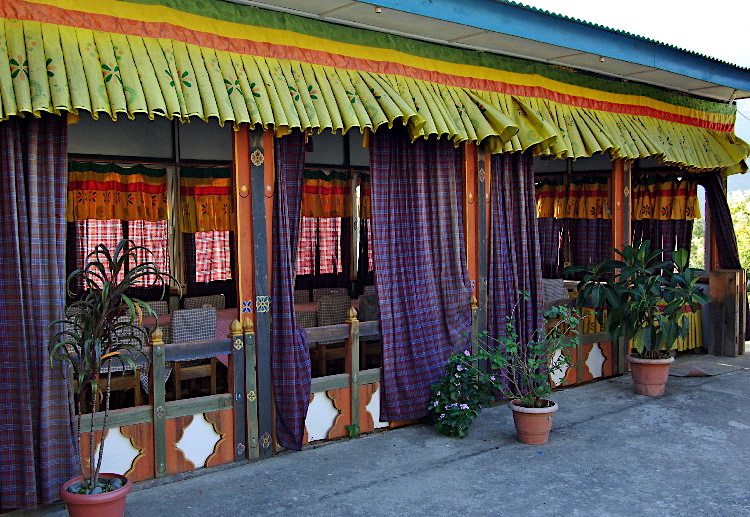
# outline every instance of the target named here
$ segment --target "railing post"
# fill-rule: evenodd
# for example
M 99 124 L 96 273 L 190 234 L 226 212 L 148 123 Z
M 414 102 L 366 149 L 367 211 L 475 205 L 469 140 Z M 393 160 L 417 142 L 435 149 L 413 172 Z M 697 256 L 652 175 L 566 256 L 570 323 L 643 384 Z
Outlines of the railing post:
M 347 369 L 350 376 L 351 420 L 350 424 L 355 429 L 359 429 L 360 424 L 359 417 L 359 378 L 360 356 L 359 321 L 357 318 L 357 312 L 354 308 L 350 308 L 347 321 L 350 326 L 350 333 L 347 345 L 347 360 L 346 358 Z
M 167 473 L 166 419 L 165 390 L 165 354 L 162 330 L 157 326 L 151 335 L 152 361 L 151 383 L 150 390 L 152 399 L 154 439 L 155 471 L 155 478 L 164 477 Z
M 258 432 L 258 400 L 256 382 L 256 338 L 253 323 L 250 318 L 245 318 L 243 325 L 245 348 L 245 392 L 247 397 L 246 410 L 246 441 L 248 449 L 248 458 L 253 459 L 258 459 L 260 454 L 259 447 Z
M 233 320 L 230 326 L 230 332 L 229 336 L 232 341 L 232 371 L 230 391 L 233 395 L 234 423 L 234 451 L 235 461 L 239 461 L 246 458 L 246 445 L 245 441 L 246 429 L 246 407 L 244 391 L 245 385 L 245 357 L 246 353 L 244 340 L 241 323 L 237 320 Z

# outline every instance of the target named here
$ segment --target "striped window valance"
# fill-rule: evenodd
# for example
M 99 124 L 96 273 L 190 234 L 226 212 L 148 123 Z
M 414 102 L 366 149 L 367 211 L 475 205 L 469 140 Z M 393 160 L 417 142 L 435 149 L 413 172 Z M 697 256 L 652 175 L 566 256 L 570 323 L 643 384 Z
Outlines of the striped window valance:
M 113 164 L 105 164 L 69 161 L 68 171 L 67 218 L 69 222 L 92 219 L 101 220 L 118 219 L 124 221 L 144 220 L 153 222 L 168 219 L 166 169 L 149 168 L 142 165 L 124 167 Z
M 697 194 L 697 182 L 685 177 L 681 179 L 676 175 L 644 175 L 633 179 L 631 218 L 635 220 L 651 219 L 658 220 L 692 220 L 701 217 L 700 209 Z
M 231 180 L 231 168 L 225 167 L 184 167 L 180 168 L 180 232 L 189 233 L 233 230 L 234 218 L 234 208 L 230 194 Z
M 301 215 L 305 217 L 321 218 L 340 217 L 350 217 L 352 213 L 352 193 L 351 176 L 348 170 L 312 169 L 305 169 L 303 179 L 303 187 L 301 211 Z
M 644 85 L 607 79 L 530 61 L 455 48 L 223 2 L 148 0 L 14 0 L 0 5 L 0 119 L 25 113 L 62 112 L 134 116 L 216 119 L 219 123 L 252 124 L 284 134 L 292 130 L 345 132 L 352 128 L 375 130 L 403 122 L 412 139 L 434 135 L 459 142 L 482 142 L 490 153 L 524 151 L 564 158 L 588 157 L 607 150 L 615 158 L 656 158 L 665 163 L 687 168 L 741 170 L 750 147 L 733 134 L 736 106 L 698 99 Z
M 609 198 L 609 179 L 604 176 L 591 176 L 589 177 L 573 177 L 566 182 L 561 179 L 546 179 L 537 183 L 536 190 L 537 218 L 597 219 L 611 219 L 611 212 Z

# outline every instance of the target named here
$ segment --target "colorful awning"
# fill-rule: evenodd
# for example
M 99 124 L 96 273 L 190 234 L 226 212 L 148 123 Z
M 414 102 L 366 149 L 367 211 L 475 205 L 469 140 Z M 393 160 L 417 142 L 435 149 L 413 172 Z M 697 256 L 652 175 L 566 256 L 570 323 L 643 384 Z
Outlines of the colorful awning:
M 113 164 L 102 164 L 70 161 L 68 167 L 67 222 L 80 221 L 89 219 L 104 220 L 118 219 L 124 221 L 144 220 L 153 222 L 167 219 L 167 194 L 166 169 L 149 168 L 141 165 L 130 167 L 123 167 Z
M 372 129 L 404 122 L 414 138 L 436 134 L 457 142 L 484 142 L 490 152 L 527 150 L 559 157 L 586 157 L 600 151 L 610 151 L 615 158 L 657 157 L 664 162 L 695 169 L 732 168 L 750 154 L 750 147 L 732 134 L 736 107 L 672 93 L 648 86 L 606 79 L 540 63 L 443 46 L 222 2 L 147 0 L 17 0 L 0 6 L 0 120 L 16 114 L 86 110 L 93 114 L 154 116 L 215 118 L 221 123 L 251 123 L 283 133 L 296 128 L 306 131 Z
M 190 233 L 214 231 L 228 231 L 233 230 L 234 208 L 230 194 L 231 180 L 231 168 L 225 167 L 193 167 L 181 166 L 180 171 L 180 214 L 179 219 L 180 231 L 184 233 Z
M 646 175 L 633 179 L 632 203 L 631 216 L 633 220 L 651 219 L 660 220 L 692 220 L 701 217 L 700 208 L 697 193 L 697 182 L 686 177 L 680 178 L 674 175 Z
M 600 219 L 611 219 L 611 210 L 609 200 L 609 181 L 607 177 L 601 176 L 592 176 L 588 177 L 574 177 L 565 182 L 559 179 L 545 179 L 536 184 L 536 202 L 538 218 Z

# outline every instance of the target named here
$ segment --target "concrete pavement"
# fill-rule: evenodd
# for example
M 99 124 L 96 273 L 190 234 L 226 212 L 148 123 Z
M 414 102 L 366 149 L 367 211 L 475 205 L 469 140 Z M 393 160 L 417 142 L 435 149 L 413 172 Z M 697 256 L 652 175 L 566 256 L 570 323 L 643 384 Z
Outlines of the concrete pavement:
M 559 405 L 549 443 L 542 446 L 528 446 L 516 442 L 510 410 L 504 405 L 483 411 L 464 440 L 443 437 L 425 424 L 338 441 L 296 453 L 285 453 L 265 461 L 212 471 L 173 483 L 144 482 L 128 496 L 127 516 L 208 516 L 225 517 L 287 515 L 326 516 L 481 515 L 540 516 L 750 516 L 750 355 L 733 358 L 686 355 L 673 364 L 673 373 L 686 373 L 694 365 L 713 375 L 706 377 L 670 377 L 666 396 L 655 398 L 634 395 L 629 375 L 564 390 L 554 396 Z M 60 505 L 52 505 L 26 514 L 52 516 L 67 515 Z

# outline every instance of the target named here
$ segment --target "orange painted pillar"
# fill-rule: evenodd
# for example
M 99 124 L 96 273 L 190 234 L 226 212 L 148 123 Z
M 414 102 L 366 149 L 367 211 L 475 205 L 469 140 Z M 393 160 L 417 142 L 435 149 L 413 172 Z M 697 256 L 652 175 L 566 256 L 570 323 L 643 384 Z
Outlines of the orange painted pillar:
M 614 248 L 620 249 L 624 245 L 631 245 L 630 212 L 631 174 L 631 162 L 624 160 L 614 160 L 612 166 L 611 192 L 610 194 L 612 214 L 612 243 Z
M 479 256 L 478 241 L 477 181 L 477 145 L 473 143 L 466 143 L 464 147 L 465 194 L 464 197 L 464 219 L 467 250 L 467 264 L 472 286 L 472 296 L 478 297 L 477 285 L 478 281 L 478 262 Z

